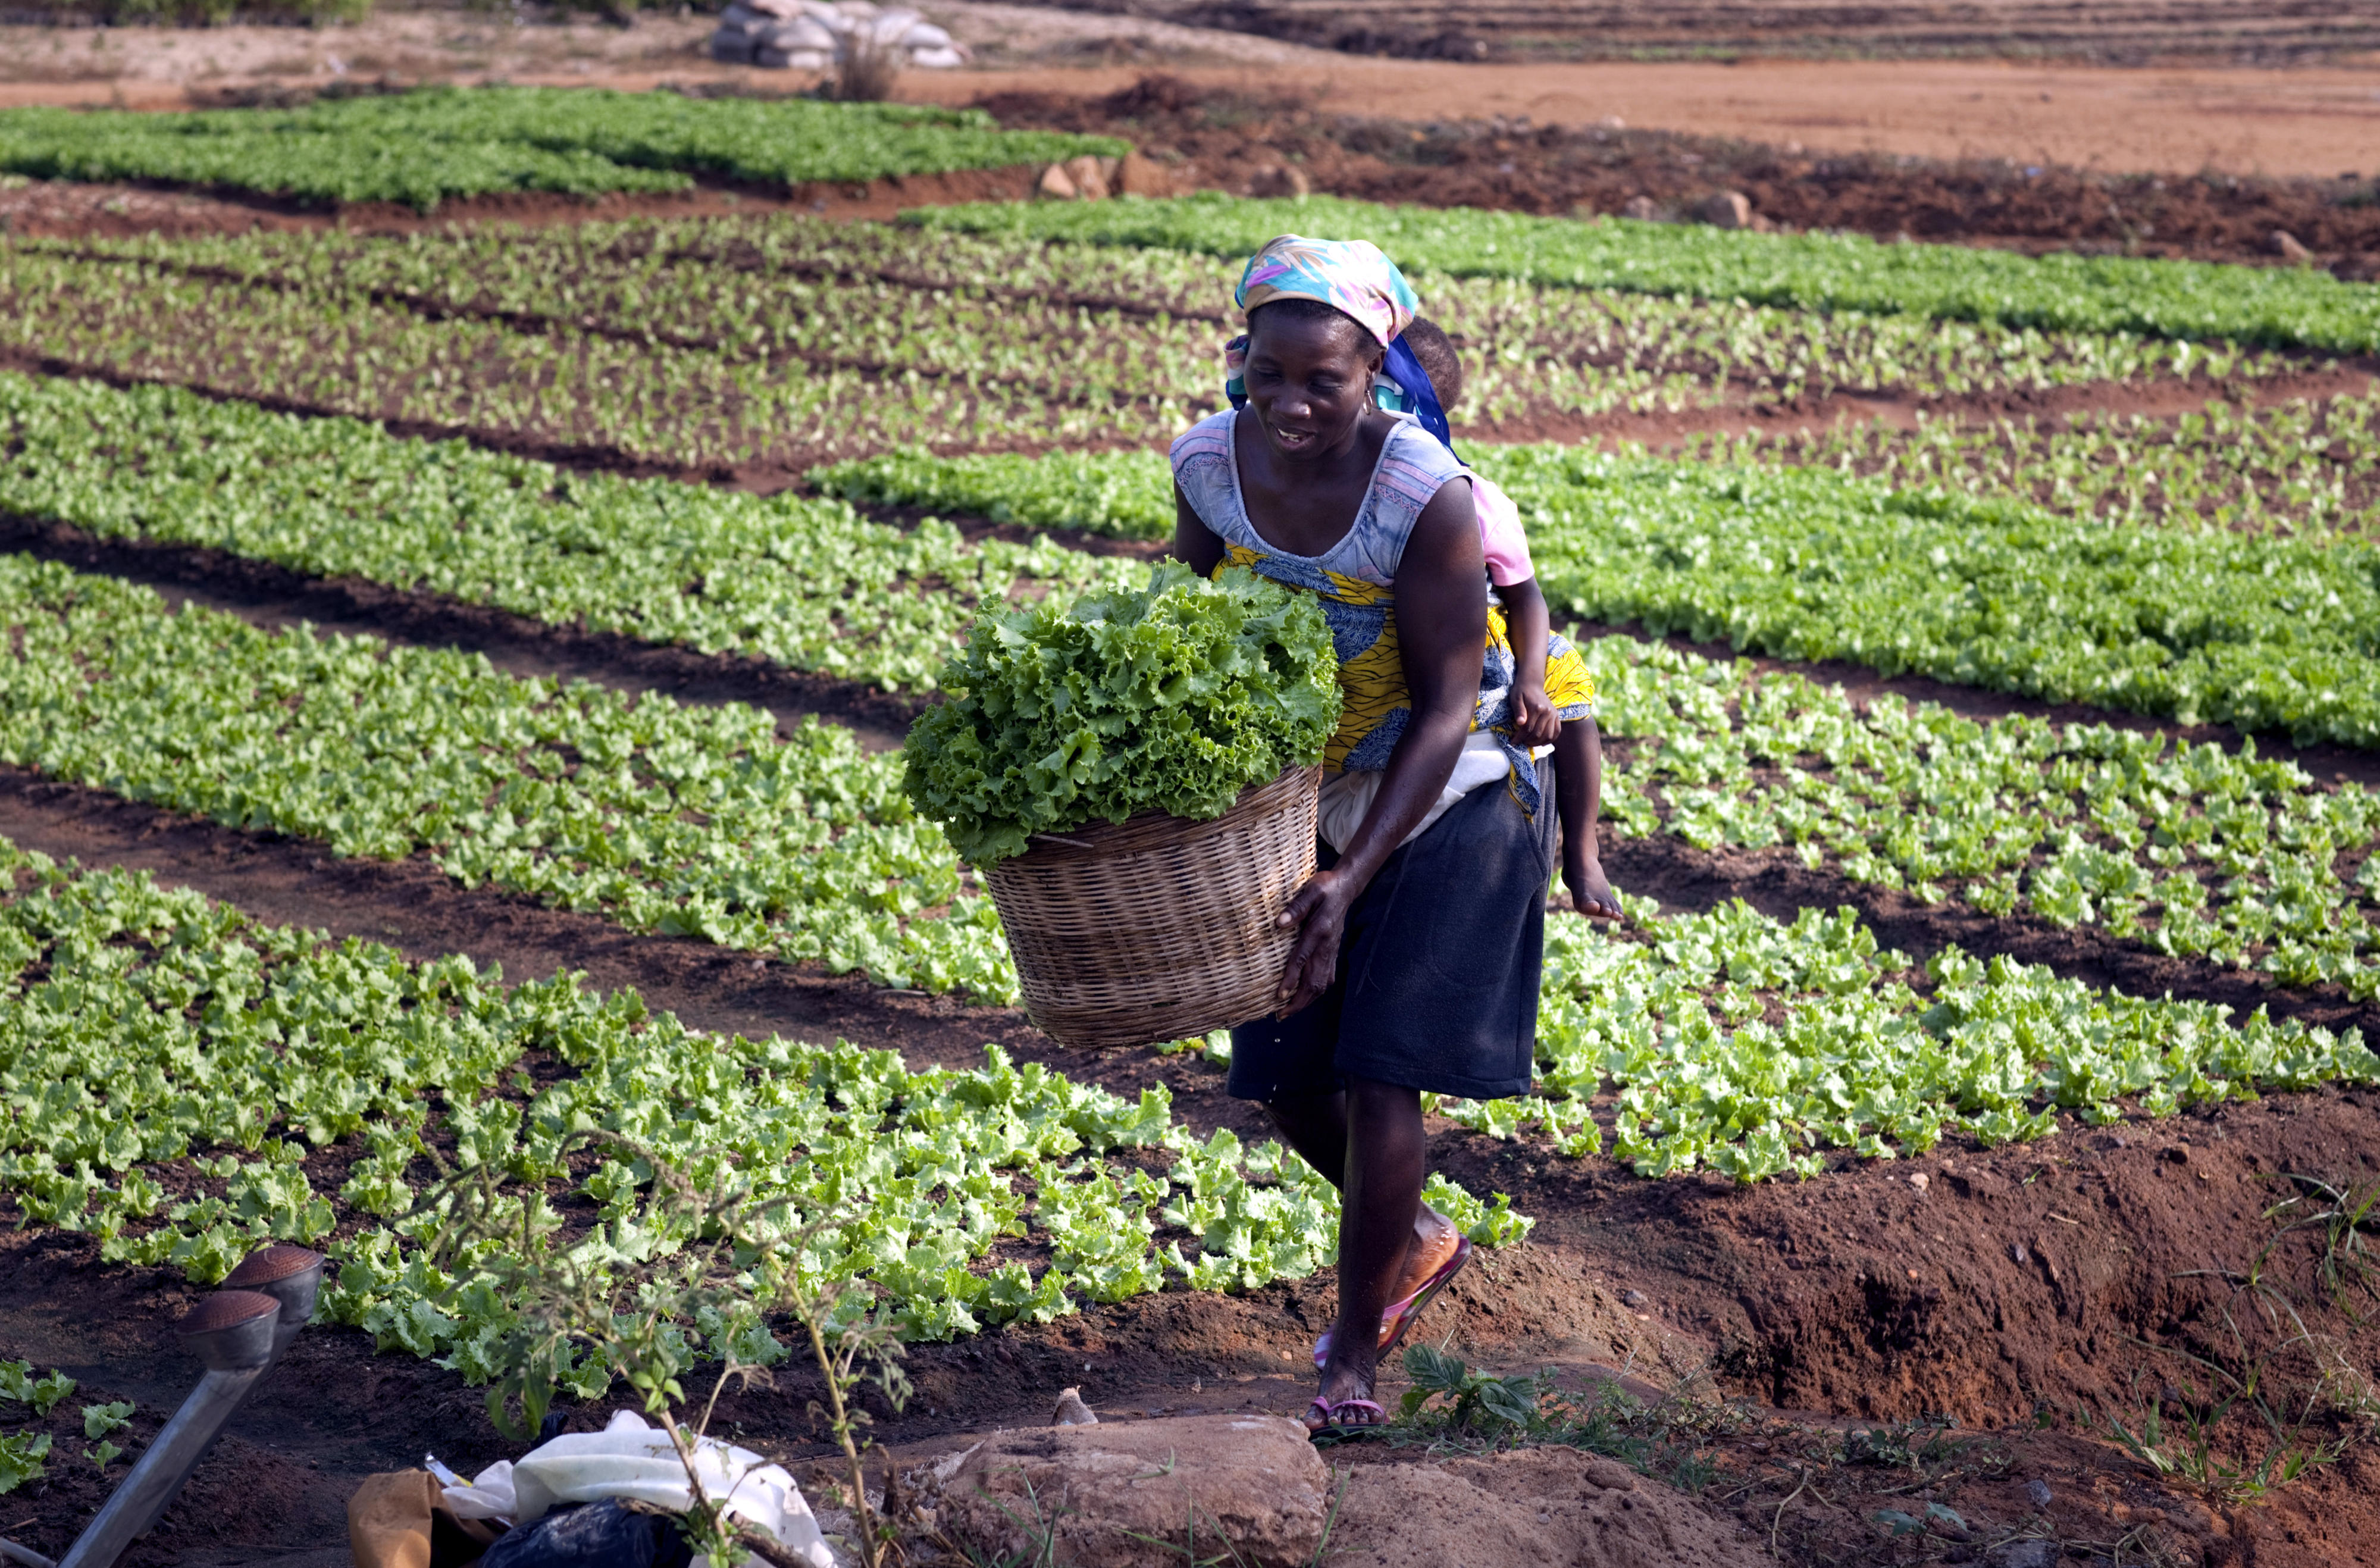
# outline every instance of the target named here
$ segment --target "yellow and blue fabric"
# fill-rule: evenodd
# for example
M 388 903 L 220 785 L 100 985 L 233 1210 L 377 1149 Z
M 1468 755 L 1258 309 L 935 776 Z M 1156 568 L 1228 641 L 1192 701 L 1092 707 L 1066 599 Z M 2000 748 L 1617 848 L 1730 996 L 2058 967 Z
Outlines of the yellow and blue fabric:
M 1266 542 L 1248 517 L 1240 488 L 1232 432 L 1237 412 L 1223 411 L 1200 421 L 1174 442 L 1171 456 L 1176 482 L 1192 509 L 1226 547 L 1222 565 L 1238 565 L 1317 597 L 1333 637 L 1342 703 L 1340 723 L 1325 748 L 1326 772 L 1382 771 L 1412 719 L 1411 699 L 1402 667 L 1393 606 L 1395 572 L 1415 520 L 1445 483 L 1465 473 L 1450 450 L 1404 415 L 1390 432 L 1354 524 L 1331 550 L 1315 558 L 1289 554 Z M 1529 747 L 1512 734 L 1511 697 L 1514 662 L 1501 612 L 1491 606 L 1480 690 L 1471 727 L 1494 734 L 1510 764 L 1507 786 L 1532 819 L 1542 805 L 1537 772 Z M 1548 694 L 1567 720 L 1593 711 L 1593 679 L 1567 642 L 1558 643 L 1566 660 L 1548 659 Z
M 1395 340 L 1418 310 L 1417 298 L 1395 264 L 1372 242 L 1327 240 L 1287 234 L 1274 237 L 1252 256 L 1234 292 L 1234 304 L 1245 314 L 1281 298 L 1306 298 L 1329 305 L 1362 324 L 1384 348 Z

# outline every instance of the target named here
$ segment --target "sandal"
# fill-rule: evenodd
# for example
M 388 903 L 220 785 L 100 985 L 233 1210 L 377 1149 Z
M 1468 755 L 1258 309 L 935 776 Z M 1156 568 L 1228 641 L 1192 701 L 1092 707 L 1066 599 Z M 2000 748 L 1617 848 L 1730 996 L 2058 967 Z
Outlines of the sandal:
M 1397 1347 L 1418 1315 L 1468 1261 L 1473 1245 L 1467 1237 L 1458 1239 L 1456 1249 L 1448 1261 L 1409 1296 L 1392 1305 L 1383 1313 L 1381 1339 L 1376 1355 L 1384 1358 Z M 1318 1371 L 1326 1367 L 1336 1327 L 1327 1329 L 1315 1343 L 1312 1355 Z
M 1312 1437 L 1343 1439 L 1362 1432 L 1378 1429 L 1385 1425 L 1385 1410 L 1378 1403 L 1364 1398 L 1352 1398 L 1333 1402 L 1318 1396 L 1311 1402 L 1305 1425 Z M 1351 1423 L 1340 1419 L 1341 1412 L 1357 1410 L 1369 1413 L 1369 1418 Z

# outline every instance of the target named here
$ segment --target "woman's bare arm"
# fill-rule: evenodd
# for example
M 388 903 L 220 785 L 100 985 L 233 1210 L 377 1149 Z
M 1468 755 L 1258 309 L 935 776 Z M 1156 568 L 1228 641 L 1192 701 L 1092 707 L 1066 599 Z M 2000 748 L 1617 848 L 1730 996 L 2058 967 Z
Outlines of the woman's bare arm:
M 1316 1000 L 1331 983 L 1346 912 L 1387 858 L 1418 825 L 1443 792 L 1469 733 L 1477 698 L 1486 633 L 1483 562 L 1475 517 L 1466 485 L 1450 482 L 1426 507 L 1413 529 L 1395 575 L 1394 610 L 1401 659 L 1412 706 L 1410 721 L 1391 754 L 1381 786 L 1364 820 L 1332 868 L 1311 878 L 1281 917 L 1281 924 L 1303 927 L 1283 975 L 1281 1013 L 1293 1013 Z
M 1211 577 L 1225 554 L 1223 541 L 1207 527 L 1188 502 L 1177 483 L 1174 490 L 1177 514 L 1173 541 L 1170 553 L 1175 558 L 1187 564 L 1203 577 Z

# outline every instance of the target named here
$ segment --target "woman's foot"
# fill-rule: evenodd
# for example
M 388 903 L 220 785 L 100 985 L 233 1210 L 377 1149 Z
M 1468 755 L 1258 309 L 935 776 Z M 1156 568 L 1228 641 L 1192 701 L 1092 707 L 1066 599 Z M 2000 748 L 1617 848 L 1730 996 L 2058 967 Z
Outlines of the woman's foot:
M 1308 1432 L 1317 1437 L 1344 1438 L 1386 1425 L 1384 1408 L 1371 1399 L 1371 1379 L 1352 1367 L 1332 1367 L 1324 1372 L 1321 1392 L 1312 1401 L 1304 1421 Z

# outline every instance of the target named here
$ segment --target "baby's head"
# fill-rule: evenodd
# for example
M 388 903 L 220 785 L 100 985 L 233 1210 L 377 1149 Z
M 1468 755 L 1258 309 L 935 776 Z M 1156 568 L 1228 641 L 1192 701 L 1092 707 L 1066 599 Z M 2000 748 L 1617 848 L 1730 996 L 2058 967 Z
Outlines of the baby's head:
M 1401 337 L 1428 377 L 1440 406 L 1450 416 L 1459 402 L 1463 389 L 1463 374 L 1458 353 L 1446 333 L 1428 318 L 1415 316 L 1405 328 Z

